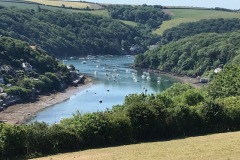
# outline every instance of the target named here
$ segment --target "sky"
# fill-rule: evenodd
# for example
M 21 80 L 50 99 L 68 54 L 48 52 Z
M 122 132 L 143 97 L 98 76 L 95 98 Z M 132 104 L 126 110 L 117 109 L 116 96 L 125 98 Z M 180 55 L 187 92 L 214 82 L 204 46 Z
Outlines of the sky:
M 102 3 L 121 4 L 140 4 L 138 5 L 144 4 L 153 5 L 172 6 L 183 6 L 202 7 L 211 8 L 218 7 L 232 9 L 240 9 L 240 0 L 87 0 L 85 1 L 92 2 Z

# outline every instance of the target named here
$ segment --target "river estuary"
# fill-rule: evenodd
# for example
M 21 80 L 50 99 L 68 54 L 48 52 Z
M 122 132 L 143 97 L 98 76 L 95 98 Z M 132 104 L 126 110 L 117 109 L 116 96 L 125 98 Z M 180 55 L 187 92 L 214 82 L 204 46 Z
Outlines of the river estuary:
M 68 65 L 73 64 L 79 71 L 85 75 L 93 77 L 93 85 L 85 89 L 74 95 L 69 99 L 61 103 L 52 106 L 43 110 L 36 115 L 30 122 L 39 121 L 39 122 L 43 121 L 47 123 L 52 124 L 59 121 L 63 118 L 68 118 L 78 111 L 82 113 L 93 112 L 98 111 L 102 111 L 108 108 L 111 109 L 113 105 L 122 104 L 126 95 L 130 94 L 139 93 L 152 94 L 159 93 L 171 86 L 173 83 L 177 82 L 177 80 L 167 76 L 163 75 L 159 75 L 152 73 L 145 72 L 141 70 L 136 70 L 129 67 L 133 64 L 134 56 L 101 56 L 96 58 L 92 57 L 88 58 L 73 60 L 68 60 L 63 63 Z

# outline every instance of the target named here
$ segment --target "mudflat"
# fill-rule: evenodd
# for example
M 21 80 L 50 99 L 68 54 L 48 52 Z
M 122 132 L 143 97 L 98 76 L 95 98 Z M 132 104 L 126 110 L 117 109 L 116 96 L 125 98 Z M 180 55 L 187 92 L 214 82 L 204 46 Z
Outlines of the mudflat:
M 53 105 L 64 101 L 68 99 L 75 94 L 85 89 L 91 85 L 92 85 L 92 81 L 89 77 L 85 83 L 85 84 L 77 86 L 78 87 L 70 87 L 66 89 L 66 90 L 62 92 L 58 92 L 47 95 L 43 95 L 39 96 L 37 100 L 35 100 L 32 102 L 25 103 L 21 103 L 10 106 L 0 113 L 0 120 L 6 123 L 11 124 L 22 124 L 26 122 L 26 120 L 30 119 L 31 117 L 35 116 L 36 113 L 44 109 Z

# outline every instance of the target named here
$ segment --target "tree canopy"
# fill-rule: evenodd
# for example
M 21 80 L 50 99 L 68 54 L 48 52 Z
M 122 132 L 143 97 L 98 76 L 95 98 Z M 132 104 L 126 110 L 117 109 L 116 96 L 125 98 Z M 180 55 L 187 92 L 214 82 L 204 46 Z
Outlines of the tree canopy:
M 138 23 L 145 25 L 148 27 L 150 27 L 152 29 L 156 28 L 160 26 L 164 20 L 169 20 L 170 18 L 170 16 L 162 11 L 162 6 L 158 5 L 151 6 L 147 5 L 136 6 L 126 5 L 109 5 L 108 4 L 107 9 L 111 18 L 116 19 L 132 21 Z
M 124 50 L 128 53 L 131 46 L 137 44 L 141 46 L 144 51 L 148 45 L 156 43 L 159 37 L 154 36 L 148 31 L 144 31 L 140 28 L 135 28 L 119 21 L 103 17 L 85 13 L 67 13 L 60 11 L 53 11 L 42 9 L 38 11 L 30 10 L 23 10 L 12 7 L 13 8 L 4 8 L 0 9 L 0 35 L 9 36 L 29 43 L 37 45 L 49 53 L 58 57 L 71 56 L 80 56 L 92 54 L 122 54 L 122 41 L 126 42 Z
M 183 23 L 175 27 L 165 30 L 162 36 L 162 40 L 163 44 L 173 41 L 176 41 L 180 39 L 185 37 L 192 36 L 202 33 L 223 33 L 231 31 L 236 31 L 240 29 L 240 19 L 235 18 L 231 19 L 226 19 L 221 18 L 217 19 L 206 19 L 195 22 Z
M 238 63 L 237 57 L 239 56 L 240 46 L 239 41 L 240 35 L 240 31 L 235 32 L 219 33 L 204 33 L 193 36 L 186 37 L 159 47 L 153 50 L 147 52 L 143 55 L 137 55 L 135 59 L 135 65 L 144 68 L 151 68 L 158 69 L 162 71 L 172 72 L 174 73 L 192 76 L 200 76 L 207 71 L 213 70 L 218 67 L 222 67 L 226 64 L 232 61 Z

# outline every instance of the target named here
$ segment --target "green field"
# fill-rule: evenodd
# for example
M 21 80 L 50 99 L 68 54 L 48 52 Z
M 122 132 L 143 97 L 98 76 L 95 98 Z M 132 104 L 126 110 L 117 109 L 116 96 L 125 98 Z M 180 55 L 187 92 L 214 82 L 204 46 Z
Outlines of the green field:
M 130 21 L 123 20 L 119 20 L 122 22 L 128 25 L 133 26 L 138 26 L 138 23 Z
M 24 0 L 27 2 L 33 2 L 45 5 L 55 6 L 59 7 L 63 5 L 66 7 L 80 8 L 84 8 L 88 7 L 92 9 L 98 9 L 102 8 L 101 6 L 96 4 L 84 2 L 74 1 L 70 1 L 54 0 Z
M 84 10 L 74 10 L 75 12 L 88 13 L 98 15 L 100 16 L 109 17 L 108 11 L 106 10 L 94 10 L 90 11 Z
M 77 152 L 62 154 L 46 157 L 35 159 L 36 160 L 64 160 L 68 159 L 81 160 L 174 160 L 190 160 L 188 159 L 195 160 L 228 160 L 235 160 L 239 159 L 240 155 L 240 132 L 230 132 L 228 133 L 214 134 L 212 135 L 193 137 L 183 139 L 160 142 L 145 143 L 115 147 L 96 149 L 88 150 Z
M 180 23 L 193 22 L 203 19 L 207 19 L 224 18 L 240 18 L 240 13 L 230 12 L 222 11 L 210 10 L 206 10 L 188 9 L 165 9 L 164 11 L 167 13 L 172 15 L 172 19 L 168 21 L 164 21 L 160 28 L 156 29 L 153 33 L 155 33 L 159 35 L 161 35 L 166 29 L 174 27 L 180 24 Z
M 23 9 L 30 9 L 37 10 L 37 9 L 39 5 L 41 9 L 47 9 L 53 11 L 61 10 L 62 11 L 69 13 L 79 13 L 77 12 L 84 13 L 89 13 L 102 16 L 109 17 L 107 10 L 94 10 L 90 11 L 86 10 L 80 10 L 72 9 L 57 7 L 42 5 L 33 4 L 21 3 L 17 3 L 13 1 L 11 2 L 3 2 L 0 0 L 0 5 L 6 7 L 17 7 Z

